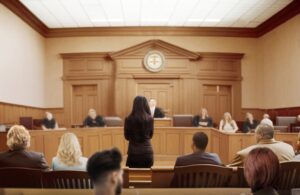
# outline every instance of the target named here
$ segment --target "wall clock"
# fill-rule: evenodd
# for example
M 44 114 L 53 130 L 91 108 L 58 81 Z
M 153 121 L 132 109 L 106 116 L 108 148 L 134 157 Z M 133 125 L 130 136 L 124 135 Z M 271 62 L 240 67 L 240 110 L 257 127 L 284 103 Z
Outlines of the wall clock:
M 162 52 L 156 50 L 152 50 L 147 53 L 144 58 L 144 65 L 146 69 L 152 72 L 158 72 L 162 70 L 164 68 L 165 64 L 165 58 Z

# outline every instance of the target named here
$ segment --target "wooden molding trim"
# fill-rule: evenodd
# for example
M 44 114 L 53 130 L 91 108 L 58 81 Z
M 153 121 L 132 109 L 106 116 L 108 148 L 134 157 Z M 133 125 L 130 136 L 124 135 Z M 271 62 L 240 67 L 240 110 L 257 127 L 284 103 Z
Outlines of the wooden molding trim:
M 243 53 L 228 53 L 212 52 L 198 52 L 198 53 L 201 57 L 202 58 L 211 58 L 209 57 L 218 58 L 224 58 L 237 59 L 241 59 L 245 56 L 244 55 Z
M 45 35 L 45 37 L 63 37 L 86 36 L 213 36 L 236 37 L 257 37 L 257 33 L 255 29 L 247 28 L 239 28 L 217 27 L 89 27 L 85 28 L 66 28 L 60 29 L 56 28 L 50 29 L 48 31 Z
M 61 53 L 60 56 L 64 59 L 68 59 L 85 58 L 107 58 L 109 53 L 110 52 L 86 52 L 88 53 L 83 52 L 81 53 Z
M 113 59 L 120 57 L 122 57 L 128 53 L 132 52 L 145 47 L 159 47 L 167 49 L 179 54 L 179 55 L 184 56 L 189 59 L 196 60 L 200 58 L 199 54 L 177 46 L 167 42 L 157 39 L 153 39 L 130 47 L 116 52 L 110 53 L 109 56 Z
M 295 16 L 300 13 L 300 0 L 293 0 L 293 1 L 280 11 L 264 22 L 257 27 L 256 26 L 257 35 L 258 37 L 262 36 L 267 33 L 274 29 L 278 26 L 282 24 Z
M 265 34 L 296 15 L 300 13 L 300 0 L 295 0 L 256 28 L 241 28 L 219 27 L 99 27 L 77 28 L 49 28 L 34 15 L 18 0 L 0 0 L 1 3 L 13 12 L 43 36 L 47 38 L 56 37 L 93 36 L 211 36 L 234 37 L 249 37 L 256 38 Z
M 49 30 L 49 28 L 40 20 L 33 14 L 32 14 L 30 10 L 21 3 L 20 2 L 19 0 L 0 0 L 0 2 L 15 14 L 18 16 L 30 26 L 39 33 L 43 36 L 45 37 L 45 36 Z

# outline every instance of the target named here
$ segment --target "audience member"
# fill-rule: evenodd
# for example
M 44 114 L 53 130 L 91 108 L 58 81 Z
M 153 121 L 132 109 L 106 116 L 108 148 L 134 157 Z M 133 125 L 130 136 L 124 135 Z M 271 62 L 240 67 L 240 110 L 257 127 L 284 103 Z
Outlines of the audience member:
M 177 158 L 175 165 L 176 166 L 184 166 L 196 164 L 207 164 L 222 165 L 221 161 L 218 155 L 214 153 L 209 153 L 205 151 L 208 143 L 208 137 L 205 133 L 201 132 L 198 132 L 193 135 L 193 140 L 192 147 L 193 153 L 191 154 L 185 155 Z
M 130 167 L 139 168 L 150 168 L 153 164 L 153 151 L 152 146 L 150 140 L 152 139 L 154 128 L 154 121 L 150 114 L 149 106 L 146 98 L 142 96 L 138 96 L 134 99 L 132 111 L 129 116 L 125 118 L 124 132 L 125 138 L 129 141 L 128 152 L 128 156 L 126 166 Z
M 27 150 L 30 146 L 30 135 L 28 131 L 26 130 L 24 126 L 15 125 L 10 128 L 10 129 L 7 134 L 7 145 L 9 149 L 9 151 L 1 153 L 0 154 L 0 167 L 18 167 L 38 169 L 44 170 L 48 170 L 49 168 L 43 154 L 35 152 L 27 151 Z
M 55 117 L 54 119 L 52 113 L 48 112 L 46 112 L 45 115 L 46 117 L 43 119 L 42 124 L 42 128 L 43 130 L 52 129 L 58 129 L 59 127 L 58 128 L 58 124 L 55 119 Z
M 121 193 L 123 182 L 123 172 L 121 168 L 121 164 L 122 158 L 121 154 L 118 149 L 114 148 L 114 149 L 102 151 L 103 152 L 97 152 L 90 157 L 87 164 L 87 170 L 89 175 L 91 179 L 94 184 L 94 189 L 95 195 L 120 195 Z
M 297 155 L 295 156 L 294 160 L 299 161 L 300 161 L 300 131 L 298 134 L 297 146 L 295 147 L 297 147 L 296 150 Z
M 56 157 L 55 156 L 52 160 L 52 169 L 55 170 L 69 170 L 82 171 L 86 171 L 86 167 L 87 159 L 88 158 L 82 157 L 82 153 L 80 145 L 78 140 L 75 134 L 71 133 L 65 133 L 61 138 Z
M 253 130 L 257 127 L 258 123 L 257 120 L 255 120 L 252 114 L 252 113 L 247 112 L 246 115 L 245 122 L 244 120 L 242 131 L 244 133 L 252 132 L 250 131 Z
M 272 126 L 264 124 L 260 124 L 256 129 L 255 131 L 255 135 L 257 144 L 248 147 L 238 152 L 237 153 L 236 157 L 234 159 L 228 166 L 242 166 L 244 160 L 252 149 L 260 147 L 266 147 L 272 150 L 277 156 L 280 162 L 293 160 L 295 156 L 294 150 L 292 146 L 286 143 L 278 141 L 275 141 L 274 136 L 274 129 Z
M 152 99 L 149 100 L 150 112 L 152 117 L 155 118 L 163 118 L 165 117 L 164 110 L 163 112 L 162 108 L 156 107 L 157 102 L 156 100 L 152 98 Z
M 219 126 L 219 130 L 222 131 L 231 133 L 235 133 L 238 129 L 237 125 L 235 121 L 236 120 L 233 120 L 230 113 L 229 112 L 225 112 L 223 116 L 223 118 L 220 122 Z
M 88 115 L 84 121 L 83 124 L 86 127 L 103 127 L 105 126 L 105 122 L 103 117 L 99 115 L 98 116 L 95 109 L 89 109 Z
M 273 151 L 268 148 L 256 148 L 251 150 L 244 163 L 244 175 L 247 182 L 250 187 L 253 194 L 256 195 L 279 195 L 275 189 L 278 182 L 279 174 L 280 170 L 280 166 L 278 158 Z
M 213 125 L 212 119 L 213 118 L 209 117 L 208 112 L 206 108 L 202 108 L 201 111 L 200 115 L 198 115 L 194 116 L 193 121 L 193 126 L 198 127 L 198 126 L 203 127 L 212 127 Z

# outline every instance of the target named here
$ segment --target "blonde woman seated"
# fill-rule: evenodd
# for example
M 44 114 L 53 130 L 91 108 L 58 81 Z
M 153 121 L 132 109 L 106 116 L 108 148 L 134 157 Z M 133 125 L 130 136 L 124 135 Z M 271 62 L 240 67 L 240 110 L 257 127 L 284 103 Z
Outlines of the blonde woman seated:
M 75 134 L 71 133 L 65 133 L 61 138 L 59 146 L 57 153 L 57 156 L 53 158 L 52 163 L 52 169 L 55 170 L 67 170 L 82 171 L 86 171 L 87 158 L 83 157 L 82 156 L 81 148 L 78 140 Z
M 225 112 L 223 116 L 223 118 L 220 122 L 219 126 L 219 130 L 224 132 L 235 133 L 238 129 L 236 122 L 232 119 L 231 114 L 229 112 Z

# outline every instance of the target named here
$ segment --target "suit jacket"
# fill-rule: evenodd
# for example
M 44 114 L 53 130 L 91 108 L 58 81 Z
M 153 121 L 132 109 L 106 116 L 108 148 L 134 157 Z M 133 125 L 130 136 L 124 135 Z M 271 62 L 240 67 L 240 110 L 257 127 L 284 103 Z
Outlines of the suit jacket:
M 50 168 L 49 167 L 42 153 L 32 152 L 24 150 L 19 150 L 13 151 L 9 150 L 9 151 L 1 153 L 0 154 L 0 167 L 16 167 L 31 168 L 36 169 L 47 170 Z
M 247 133 L 253 129 L 254 129 L 258 126 L 258 122 L 255 120 L 254 119 L 252 125 L 249 120 L 245 120 L 247 121 L 244 121 L 242 131 L 243 133 Z
M 199 115 L 195 115 L 197 116 L 194 116 L 193 121 L 193 126 L 198 127 L 198 126 L 205 127 L 212 127 L 213 125 L 212 118 L 210 117 L 206 117 L 208 118 L 202 119 Z M 198 123 L 201 122 L 207 122 L 207 126 L 202 126 Z
M 84 126 L 93 127 L 103 127 L 105 126 L 105 122 L 103 117 L 102 116 L 98 116 L 94 119 L 93 119 L 89 116 L 87 117 L 86 118 L 83 123 Z
M 153 118 L 164 118 L 165 116 L 164 112 L 161 108 L 157 107 L 155 109 Z
M 290 161 L 294 159 L 295 155 L 294 150 L 292 146 L 288 144 L 283 142 L 275 141 L 275 139 L 270 139 L 266 140 L 262 140 L 257 144 L 250 146 L 238 152 L 237 153 L 234 159 L 228 166 L 234 167 L 237 166 L 243 166 L 243 162 L 245 158 L 249 153 L 252 150 L 259 147 L 266 147 L 272 150 L 277 156 L 280 162 L 286 161 Z
M 178 157 L 176 161 L 175 166 L 185 166 L 199 164 L 209 164 L 218 165 L 222 165 L 222 163 L 218 155 L 214 153 L 201 152 L 198 152 L 194 153 Z

